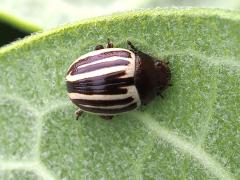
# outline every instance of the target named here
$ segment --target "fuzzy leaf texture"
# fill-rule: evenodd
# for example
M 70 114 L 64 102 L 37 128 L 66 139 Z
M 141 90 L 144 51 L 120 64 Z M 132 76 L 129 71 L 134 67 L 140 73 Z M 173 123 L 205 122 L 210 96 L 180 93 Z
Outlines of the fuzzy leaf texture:
M 31 36 L 27 38 L 0 49 L 0 130 L 0 179 L 238 179 L 240 175 L 240 70 L 240 11 L 228 11 L 208 9 L 154 9 L 149 10 L 129 12 L 105 17 L 99 17 Z M 117 116 L 111 121 L 105 121 L 95 115 L 85 113 L 79 121 L 75 120 L 74 112 L 77 108 L 71 103 L 67 96 L 65 81 L 66 72 L 69 66 L 77 57 L 92 50 L 96 44 L 105 44 L 108 38 L 112 39 L 116 47 L 127 48 L 126 40 L 130 40 L 141 50 L 153 56 L 164 59 L 169 61 L 172 74 L 172 86 L 164 92 L 164 99 L 158 97 L 148 105 L 137 110 Z

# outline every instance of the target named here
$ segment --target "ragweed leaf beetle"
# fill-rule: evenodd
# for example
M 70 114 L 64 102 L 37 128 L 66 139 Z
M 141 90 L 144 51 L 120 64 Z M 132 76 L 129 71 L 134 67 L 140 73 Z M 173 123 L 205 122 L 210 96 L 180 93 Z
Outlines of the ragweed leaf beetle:
M 80 108 L 76 113 L 77 119 L 84 111 L 100 115 L 103 119 L 110 119 L 115 115 L 135 109 L 141 105 L 145 105 L 154 99 L 154 97 L 161 94 L 170 84 L 171 76 L 171 72 L 167 62 L 153 58 L 153 57 L 139 50 L 129 41 L 127 42 L 131 50 L 120 48 L 114 48 L 112 43 L 108 40 L 107 48 L 105 48 L 101 45 L 97 45 L 94 51 L 88 53 L 81 56 L 69 67 L 66 78 L 68 95 L 72 102 Z

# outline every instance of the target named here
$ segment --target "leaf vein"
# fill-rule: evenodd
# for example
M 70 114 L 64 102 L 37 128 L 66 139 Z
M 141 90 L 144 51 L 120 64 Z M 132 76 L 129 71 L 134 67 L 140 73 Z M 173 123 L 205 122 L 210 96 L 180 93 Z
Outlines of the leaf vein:
M 234 179 L 234 176 L 229 172 L 216 160 L 202 148 L 187 141 L 181 137 L 176 135 L 174 132 L 172 132 L 166 128 L 159 125 L 157 121 L 152 118 L 148 115 L 141 113 L 134 113 L 133 115 L 138 119 L 142 121 L 145 126 L 155 135 L 159 138 L 165 141 L 170 144 L 174 147 L 178 149 L 183 153 L 188 154 L 195 158 L 197 160 L 211 173 L 218 178 L 224 180 L 230 180 Z

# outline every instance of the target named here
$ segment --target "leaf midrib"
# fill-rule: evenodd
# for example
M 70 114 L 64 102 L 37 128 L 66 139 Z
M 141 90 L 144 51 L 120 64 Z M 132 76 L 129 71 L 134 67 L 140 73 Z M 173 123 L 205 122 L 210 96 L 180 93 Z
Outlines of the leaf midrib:
M 45 165 L 42 164 L 40 160 L 26 161 L 6 161 L 0 160 L 0 171 L 16 170 L 20 170 L 31 171 L 35 173 L 37 175 L 44 179 L 50 180 L 54 180 L 55 179 L 51 172 L 47 169 L 46 169 Z
M 191 143 L 179 136 L 178 136 L 173 132 L 172 132 L 168 129 L 159 125 L 157 121 L 150 117 L 150 116 L 143 113 L 137 113 L 139 114 L 134 113 L 133 116 L 138 119 L 142 121 L 145 126 L 146 127 L 152 132 L 153 136 L 157 136 L 155 137 L 165 141 L 171 145 L 176 148 L 181 152 L 185 154 L 187 154 L 193 157 L 198 160 L 198 162 L 202 164 L 208 171 L 216 177 L 223 180 L 231 180 L 235 179 L 233 175 L 233 174 L 225 169 L 222 165 L 203 149 L 199 146 Z

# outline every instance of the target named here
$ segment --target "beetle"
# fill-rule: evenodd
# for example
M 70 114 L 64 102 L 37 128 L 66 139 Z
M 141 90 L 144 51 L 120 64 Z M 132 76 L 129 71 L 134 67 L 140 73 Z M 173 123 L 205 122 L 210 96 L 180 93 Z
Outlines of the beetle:
M 111 119 L 115 115 L 135 109 L 141 105 L 145 105 L 154 99 L 155 96 L 159 95 L 162 97 L 161 93 L 169 86 L 171 86 L 170 82 L 171 78 L 171 72 L 169 66 L 169 62 L 164 62 L 163 60 L 159 60 L 139 50 L 129 41 L 126 41 L 131 50 L 120 48 L 114 48 L 112 43 L 108 38 L 107 48 L 104 48 L 103 45 L 97 45 L 94 51 L 88 53 L 81 56 L 70 65 L 67 73 L 66 80 L 68 95 L 70 99 L 80 109 L 75 112 L 77 120 L 83 112 L 86 112 L 96 114 L 105 119 Z

